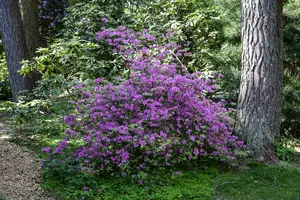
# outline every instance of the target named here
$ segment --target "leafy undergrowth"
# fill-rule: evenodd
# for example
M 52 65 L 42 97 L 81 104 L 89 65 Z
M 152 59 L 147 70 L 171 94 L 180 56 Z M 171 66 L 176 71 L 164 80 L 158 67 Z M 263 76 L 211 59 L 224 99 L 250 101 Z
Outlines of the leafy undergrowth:
M 110 177 L 98 177 L 86 175 L 84 176 L 68 176 L 58 179 L 53 176 L 44 179 L 43 187 L 52 192 L 60 199 L 138 199 L 195 199 L 242 200 L 264 199 L 273 200 L 295 200 L 300 199 L 300 170 L 289 165 L 268 166 L 260 164 L 250 164 L 247 170 L 231 170 L 226 172 L 219 170 L 215 167 L 208 167 L 207 169 L 193 168 L 182 170 L 180 175 L 172 175 L 167 172 L 156 172 L 151 175 L 152 177 L 140 184 L 133 178 L 126 178 L 118 176 Z
M 182 171 L 180 175 L 174 175 L 159 173 L 161 174 L 155 174 L 151 179 L 140 184 L 133 180 L 135 179 L 120 177 L 92 177 L 85 176 L 68 178 L 60 179 L 62 180 L 48 178 L 44 180 L 43 187 L 48 190 L 52 191 L 60 199 L 118 199 L 123 200 L 130 199 L 164 199 L 168 200 L 177 199 L 212 199 L 213 193 L 213 188 L 211 176 L 203 171 L 197 170 L 199 171 Z

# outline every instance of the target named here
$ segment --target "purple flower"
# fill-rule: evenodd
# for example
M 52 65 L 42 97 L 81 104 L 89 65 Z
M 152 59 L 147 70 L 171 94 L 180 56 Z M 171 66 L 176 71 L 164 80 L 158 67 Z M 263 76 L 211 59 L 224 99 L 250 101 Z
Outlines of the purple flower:
M 71 126 L 73 123 L 74 117 L 72 116 L 66 116 L 64 120 L 65 122 Z
M 108 23 L 110 21 L 106 18 L 103 18 L 100 20 L 104 23 Z
M 140 143 L 141 146 L 146 146 L 146 142 L 143 140 L 141 140 Z
M 148 54 L 149 52 L 147 48 L 145 47 L 143 47 L 141 51 L 143 53 Z
M 102 82 L 103 80 L 103 78 L 97 78 L 97 80 L 96 78 L 94 82 L 98 84 Z
M 47 153 L 50 153 L 51 152 L 51 148 L 49 147 L 45 148 L 44 148 L 41 150 Z
M 181 173 L 182 172 L 178 171 L 174 173 L 177 175 L 180 175 Z
M 191 135 L 190 138 L 191 141 L 195 142 L 195 138 L 196 139 L 194 135 Z
M 196 157 L 199 155 L 199 151 L 196 147 L 193 152 Z
M 167 137 L 167 136 L 162 130 L 160 133 L 160 136 L 164 138 L 165 140 Z

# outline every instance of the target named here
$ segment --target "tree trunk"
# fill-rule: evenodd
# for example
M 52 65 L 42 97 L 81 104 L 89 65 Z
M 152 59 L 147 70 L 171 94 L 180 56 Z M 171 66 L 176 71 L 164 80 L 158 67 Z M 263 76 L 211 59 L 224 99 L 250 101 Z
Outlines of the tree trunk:
M 39 12 L 38 8 L 39 0 L 19 0 L 21 7 L 21 13 L 23 25 L 25 33 L 26 43 L 28 51 L 29 57 L 30 59 L 36 56 L 36 51 L 41 45 L 41 39 L 39 29 Z M 34 85 L 41 78 L 40 74 L 36 72 L 32 72 L 30 76 L 33 80 Z
M 10 82 L 12 90 L 13 100 L 17 102 L 17 92 L 25 90 L 31 90 L 33 87 L 33 83 L 28 77 L 24 77 L 20 75 L 18 71 L 20 70 L 21 66 L 20 62 L 24 59 L 29 59 L 29 54 L 27 49 L 23 27 L 21 17 L 19 4 L 18 0 L 0 0 L 0 22 L 3 42 L 5 49 L 6 57 L 9 73 Z
M 241 12 L 242 52 L 242 63 L 240 91 L 237 109 L 241 135 L 246 142 L 249 149 L 254 159 L 266 162 L 273 162 L 277 160 L 274 151 L 273 145 L 275 138 L 280 132 L 282 97 L 283 83 L 282 85 L 283 67 L 283 53 L 282 4 L 282 0 L 241 0 Z
M 25 33 L 26 42 L 28 50 L 29 56 L 31 58 L 35 56 L 37 48 L 40 47 L 41 41 L 39 30 L 39 12 L 38 8 L 39 0 L 20 0 L 21 10 L 22 20 Z

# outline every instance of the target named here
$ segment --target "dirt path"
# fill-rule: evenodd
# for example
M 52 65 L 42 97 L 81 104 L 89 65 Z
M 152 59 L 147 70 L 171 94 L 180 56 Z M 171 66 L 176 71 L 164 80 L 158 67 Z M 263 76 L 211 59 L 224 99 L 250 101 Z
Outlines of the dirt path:
M 54 198 L 48 197 L 43 191 L 40 187 L 39 183 L 40 179 L 39 174 L 40 166 L 40 162 L 34 156 L 34 154 L 27 149 L 19 146 L 13 143 L 8 141 L 9 137 L 7 127 L 8 126 L 0 122 L 0 200 L 2 200 L 4 195 L 5 200 L 54 200 Z

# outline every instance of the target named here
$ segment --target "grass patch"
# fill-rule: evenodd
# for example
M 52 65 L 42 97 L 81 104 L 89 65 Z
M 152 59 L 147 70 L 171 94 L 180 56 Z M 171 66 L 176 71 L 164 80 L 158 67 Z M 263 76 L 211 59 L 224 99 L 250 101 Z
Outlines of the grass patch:
M 215 180 L 215 192 L 218 199 L 227 200 L 251 200 L 255 199 L 262 200 L 296 200 L 300 199 L 300 170 L 289 165 L 283 166 L 269 166 L 258 164 L 252 164 L 248 170 L 240 172 L 231 172 L 219 175 Z

